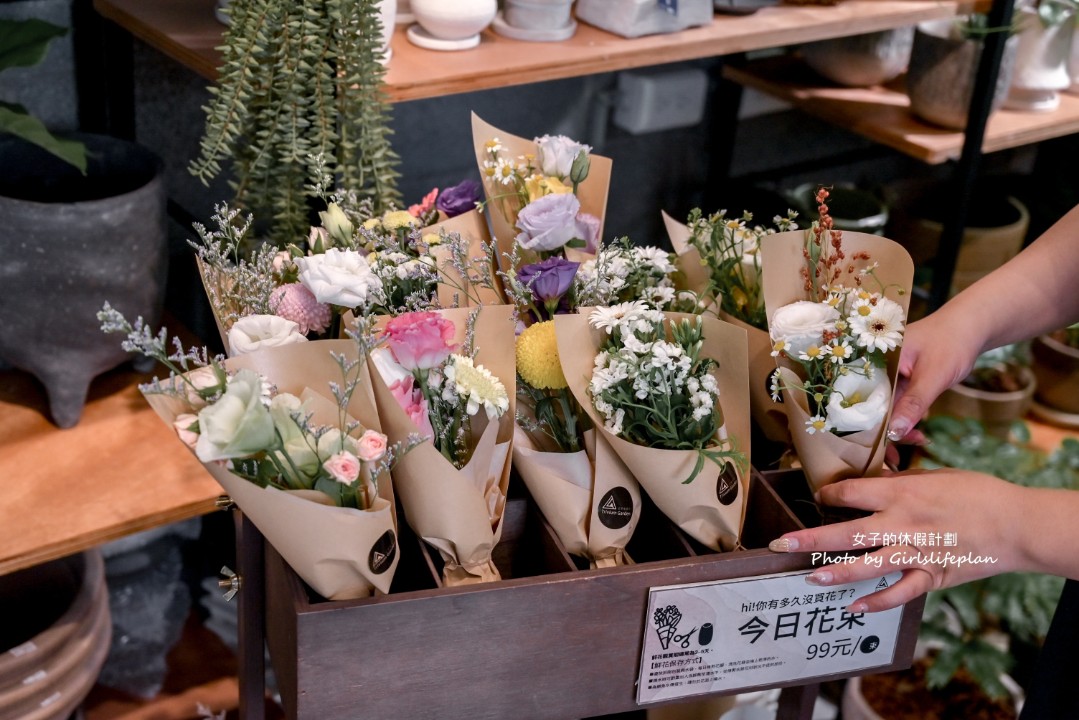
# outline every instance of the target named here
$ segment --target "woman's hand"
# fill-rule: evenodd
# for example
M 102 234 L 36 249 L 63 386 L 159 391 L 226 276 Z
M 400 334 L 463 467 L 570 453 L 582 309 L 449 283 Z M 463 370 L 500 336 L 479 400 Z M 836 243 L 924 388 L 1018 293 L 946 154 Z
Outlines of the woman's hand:
M 1019 537 L 1025 489 L 981 473 L 955 470 L 911 471 L 882 477 L 847 480 L 823 487 L 818 498 L 824 504 L 872 511 L 872 515 L 859 519 L 786 534 L 769 544 L 773 551 L 818 553 L 866 550 L 870 546 L 881 546 L 852 562 L 824 565 L 806 577 L 810 584 L 828 586 L 874 578 L 899 570 L 904 576 L 891 587 L 858 599 L 848 608 L 851 612 L 882 611 L 901 605 L 933 589 L 938 589 L 1017 569 L 1020 564 Z M 885 537 L 905 544 L 882 545 Z

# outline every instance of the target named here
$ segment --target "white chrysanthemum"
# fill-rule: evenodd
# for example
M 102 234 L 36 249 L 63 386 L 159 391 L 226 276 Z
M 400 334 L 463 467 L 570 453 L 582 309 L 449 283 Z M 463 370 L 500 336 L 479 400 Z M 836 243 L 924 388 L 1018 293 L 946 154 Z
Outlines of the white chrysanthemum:
M 635 247 L 633 250 L 634 259 L 640 264 L 649 266 L 660 273 L 665 274 L 674 272 L 675 268 L 667 252 L 659 248 L 651 246 L 645 247 Z
M 879 298 L 868 314 L 852 314 L 850 318 L 850 332 L 855 336 L 857 345 L 871 350 L 889 351 L 901 345 L 904 325 L 904 312 L 899 304 L 885 298 Z
M 835 364 L 842 365 L 844 362 L 852 357 L 854 351 L 850 344 L 849 338 L 837 338 L 827 347 L 827 356 L 830 361 Z
M 799 353 L 798 358 L 805 362 L 809 362 L 824 359 L 824 351 L 817 345 L 809 345 L 803 352 Z
M 517 170 L 515 165 L 510 161 L 503 158 L 499 158 L 494 169 L 494 178 L 503 185 L 508 185 L 514 182 L 517 176 Z
M 641 356 L 648 354 L 652 350 L 653 343 L 647 342 L 643 342 L 634 335 L 630 334 L 625 337 L 623 343 L 626 350 L 636 355 Z
M 645 304 L 639 301 L 631 301 L 608 307 L 598 307 L 589 315 L 589 322 L 595 329 L 604 329 L 609 335 L 625 321 L 630 321 L 641 314 L 646 308 Z
M 816 415 L 806 420 L 806 432 L 811 435 L 819 432 L 824 433 L 828 432 L 832 429 L 826 417 L 820 415 Z
M 448 384 L 452 384 L 460 397 L 467 398 L 466 412 L 470 415 L 475 415 L 482 406 L 489 420 L 495 420 L 508 410 L 509 405 L 508 394 L 502 382 L 481 365 L 476 365 L 469 357 L 453 354 L 451 362 L 445 366 L 445 377 Z
M 613 417 L 607 419 L 605 423 L 605 428 L 614 435 L 620 435 L 623 431 L 623 425 L 625 413 L 625 410 L 620 408 L 616 410 Z

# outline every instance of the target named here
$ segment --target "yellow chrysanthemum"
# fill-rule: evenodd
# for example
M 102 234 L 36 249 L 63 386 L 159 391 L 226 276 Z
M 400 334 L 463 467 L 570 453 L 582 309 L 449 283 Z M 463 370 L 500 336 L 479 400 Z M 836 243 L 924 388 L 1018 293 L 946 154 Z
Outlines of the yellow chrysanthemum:
M 382 221 L 383 226 L 388 230 L 392 231 L 401 228 L 403 228 L 418 224 L 418 220 L 407 211 L 392 211 L 384 214 Z
M 372 230 L 379 228 L 382 224 L 378 218 L 372 218 L 364 221 L 363 226 L 365 229 Z
M 427 233 L 422 236 L 422 242 L 428 246 L 433 246 L 441 244 L 441 238 L 440 234 L 436 233 Z
M 567 382 L 560 364 L 553 320 L 532 325 L 519 335 L 516 342 L 516 370 L 523 380 L 536 389 L 546 389 L 559 390 L 567 387 Z

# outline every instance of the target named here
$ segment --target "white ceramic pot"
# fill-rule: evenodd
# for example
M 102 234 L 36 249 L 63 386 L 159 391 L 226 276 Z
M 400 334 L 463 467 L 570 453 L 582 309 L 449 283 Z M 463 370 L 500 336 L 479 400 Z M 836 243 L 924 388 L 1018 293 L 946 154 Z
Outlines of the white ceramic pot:
M 1068 69 L 1071 41 L 1075 28 L 1073 19 L 1070 15 L 1061 22 L 1046 26 L 1034 10 L 1022 9 L 1019 13 L 1018 47 L 1006 108 L 1026 111 L 1045 112 L 1055 110 L 1060 104 L 1059 91 L 1066 89 L 1071 85 Z
M 856 87 L 871 86 L 893 80 L 906 70 L 909 62 L 914 35 L 914 26 L 809 43 L 802 46 L 801 51 L 807 63 L 819 74 L 832 81 L 845 86 Z
M 1073 33 L 1068 68 L 1071 84 L 1068 92 L 1075 94 L 1079 94 L 1079 17 L 1077 17 Z
M 424 46 L 422 41 L 428 38 L 432 39 L 431 49 L 461 49 L 473 46 L 479 43 L 479 33 L 491 23 L 497 12 L 497 0 L 454 0 L 450 2 L 443 0 L 411 0 L 412 11 L 423 32 L 413 32 L 416 27 L 410 28 L 409 38 L 416 44 Z M 438 47 L 445 44 L 437 41 L 448 41 L 448 44 L 458 44 L 462 47 Z

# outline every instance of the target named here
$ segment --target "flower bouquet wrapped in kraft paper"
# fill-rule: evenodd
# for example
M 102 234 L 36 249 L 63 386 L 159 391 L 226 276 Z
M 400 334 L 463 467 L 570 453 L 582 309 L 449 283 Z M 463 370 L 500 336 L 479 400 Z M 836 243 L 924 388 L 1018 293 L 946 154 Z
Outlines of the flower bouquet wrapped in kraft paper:
M 500 576 L 491 556 L 500 536 L 510 469 L 514 406 L 513 313 L 509 305 L 409 313 L 381 321 L 383 346 L 372 351 L 371 374 L 383 428 L 392 441 L 400 441 L 417 433 L 426 439 L 399 461 L 393 472 L 395 488 L 409 525 L 419 537 L 437 549 L 445 562 L 443 577 L 447 586 L 498 580 Z
M 712 317 L 655 311 L 642 302 L 630 302 L 607 308 L 583 309 L 580 314 L 554 317 L 560 359 L 570 388 L 601 436 L 606 440 L 662 512 L 692 537 L 715 551 L 734 549 L 738 545 L 746 504 L 750 449 L 746 339 L 744 331 Z
M 531 262 L 537 255 L 567 246 L 566 256 L 573 261 L 582 259 L 571 255 L 594 254 L 602 232 L 612 167 L 611 159 L 590 154 L 591 148 L 563 136 L 546 136 L 529 140 L 503 132 L 485 122 L 472 113 L 473 144 L 487 199 L 483 204 L 483 212 L 488 215 L 500 260 L 513 251 L 514 241 L 523 231 L 528 237 L 521 245 Z
M 438 306 L 442 308 L 473 307 L 480 305 L 500 305 L 506 302 L 497 274 L 497 259 L 487 222 L 477 210 L 473 209 L 448 219 L 437 222 L 423 229 L 421 240 L 434 260 L 439 276 L 436 294 Z
M 834 229 L 826 203 L 828 192 L 822 188 L 817 195 L 820 217 L 809 230 L 771 235 L 762 244 L 763 260 L 768 269 L 763 286 L 776 365 L 772 383 L 772 396 L 784 409 L 797 457 L 813 490 L 842 479 L 878 474 L 883 466 L 887 426 L 913 277 L 913 262 L 904 247 L 881 236 Z
M 591 421 L 569 389 L 560 361 L 554 323 L 550 320 L 531 324 L 516 339 L 516 358 L 518 403 L 513 452 L 514 465 L 541 510 L 568 552 L 585 559 L 594 567 L 610 567 L 631 562 L 625 550 L 640 517 L 640 494 L 637 482 L 602 434 L 593 430 Z
M 380 431 L 364 353 L 353 340 L 311 342 L 256 351 L 228 360 L 207 360 L 205 351 L 168 351 L 164 332 L 154 337 L 139 321 L 133 326 L 108 306 L 99 314 L 105 331 L 126 333 L 125 347 L 165 362 L 172 372 L 169 381 L 156 381 L 142 387 L 145 396 L 160 417 L 174 429 L 252 522 L 305 582 L 319 594 L 335 601 L 388 592 L 398 562 L 397 531 L 390 469 L 419 439 L 414 437 L 392 445 Z
M 698 208 L 689 215 L 689 224 L 683 224 L 663 212 L 663 221 L 674 250 L 683 288 L 693 291 L 701 298 L 701 312 L 711 312 L 728 322 L 746 330 L 749 347 L 750 409 L 752 418 L 764 436 L 771 441 L 789 445 L 790 438 L 784 413 L 771 400 L 769 387 L 773 366 L 761 286 L 762 266 L 760 247 L 763 238 L 776 232 L 797 229 L 794 219 L 797 214 L 792 211 L 787 217 L 774 217 L 774 229 L 751 224 L 752 216 L 745 214 L 740 218 L 728 218 L 724 210 L 705 217 Z

